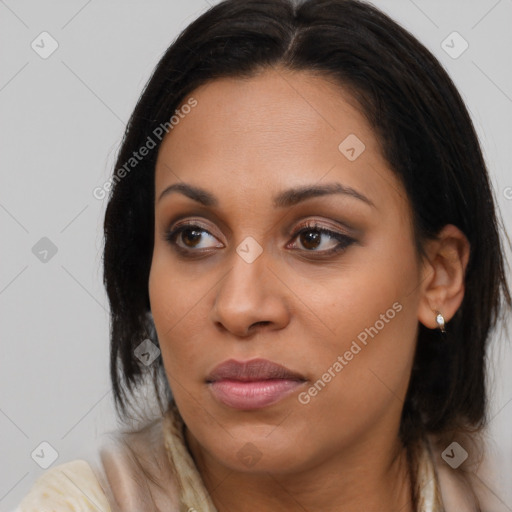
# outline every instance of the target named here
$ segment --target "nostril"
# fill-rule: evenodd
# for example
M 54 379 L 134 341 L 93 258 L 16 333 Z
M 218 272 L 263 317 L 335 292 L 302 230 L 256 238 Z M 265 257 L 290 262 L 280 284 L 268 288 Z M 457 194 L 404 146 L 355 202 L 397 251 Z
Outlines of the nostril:
M 252 327 L 259 325 L 265 325 L 270 324 L 270 321 L 260 321 L 262 322 L 257 322 L 253 324 L 252 324 L 251 328 Z

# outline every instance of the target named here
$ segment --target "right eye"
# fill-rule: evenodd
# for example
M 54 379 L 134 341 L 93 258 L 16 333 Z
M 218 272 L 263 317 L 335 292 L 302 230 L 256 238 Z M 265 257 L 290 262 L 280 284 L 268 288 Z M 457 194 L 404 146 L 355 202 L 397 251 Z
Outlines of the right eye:
M 206 234 L 211 240 L 216 240 L 216 238 L 204 228 L 196 224 L 189 223 L 191 224 L 183 224 L 180 226 L 165 233 L 165 239 L 177 250 L 182 253 L 200 252 L 215 247 L 223 247 L 222 244 L 212 245 L 205 247 L 200 247 Z

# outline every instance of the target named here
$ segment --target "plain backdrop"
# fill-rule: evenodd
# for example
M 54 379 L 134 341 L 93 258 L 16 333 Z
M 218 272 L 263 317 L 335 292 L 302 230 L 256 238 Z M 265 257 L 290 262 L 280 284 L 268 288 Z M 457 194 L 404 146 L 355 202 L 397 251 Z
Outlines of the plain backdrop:
M 125 124 L 150 73 L 177 34 L 210 5 L 207 0 L 122 0 L 0 0 L 0 220 L 1 232 L 0 303 L 1 352 L 0 361 L 0 511 L 12 511 L 42 471 L 41 463 L 54 465 L 93 454 L 100 435 L 116 426 L 108 372 L 108 307 L 101 274 L 102 222 L 106 202 L 95 198 L 92 191 L 110 176 Z M 510 234 L 512 214 L 512 0 L 383 0 L 375 3 L 408 29 L 435 54 L 451 76 L 466 100 L 483 145 L 498 205 Z M 496 334 L 490 354 L 490 433 L 502 483 L 512 483 L 512 390 L 510 341 Z M 490 477 L 488 483 L 498 498 L 512 510 L 512 494 Z

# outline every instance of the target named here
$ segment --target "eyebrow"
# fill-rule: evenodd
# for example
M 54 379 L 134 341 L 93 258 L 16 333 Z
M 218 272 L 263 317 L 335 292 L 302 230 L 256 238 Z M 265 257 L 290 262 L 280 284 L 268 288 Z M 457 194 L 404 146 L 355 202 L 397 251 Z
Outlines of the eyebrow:
M 308 199 L 333 194 L 341 194 L 353 197 L 375 208 L 374 203 L 368 198 L 359 192 L 352 188 L 338 183 L 328 183 L 330 184 L 297 187 L 283 191 L 273 198 L 273 204 L 275 208 L 281 208 L 290 207 Z M 213 194 L 199 187 L 184 183 L 176 183 L 163 190 L 158 199 L 158 202 L 165 196 L 172 192 L 178 192 L 203 205 L 209 207 L 219 207 L 219 201 Z

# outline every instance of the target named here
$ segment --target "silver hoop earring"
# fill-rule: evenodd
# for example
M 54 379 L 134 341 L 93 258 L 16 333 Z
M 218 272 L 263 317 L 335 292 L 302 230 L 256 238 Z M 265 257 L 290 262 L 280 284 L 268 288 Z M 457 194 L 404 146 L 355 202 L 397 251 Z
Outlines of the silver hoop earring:
M 438 327 L 442 333 L 446 333 L 445 322 L 445 320 L 443 316 L 439 311 L 435 311 L 436 317 L 436 322 L 438 326 Z

